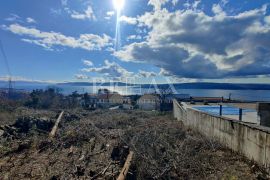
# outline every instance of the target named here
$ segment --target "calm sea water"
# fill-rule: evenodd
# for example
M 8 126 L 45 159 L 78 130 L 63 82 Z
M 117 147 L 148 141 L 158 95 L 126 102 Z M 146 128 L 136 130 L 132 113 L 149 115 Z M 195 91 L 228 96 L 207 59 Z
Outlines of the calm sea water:
M 257 101 L 270 101 L 270 90 L 232 90 L 212 89 L 176 89 L 177 93 L 185 94 L 189 94 L 192 96 L 198 96 L 217 97 L 221 97 L 228 98 L 230 94 L 232 99 L 244 100 Z M 131 86 L 133 87 L 125 86 L 114 86 L 116 87 L 108 86 L 95 87 L 93 86 L 80 86 L 58 85 L 56 86 L 52 86 L 59 88 L 63 94 L 70 94 L 75 91 L 79 93 L 95 93 L 97 92 L 99 88 L 106 88 L 112 91 L 115 91 L 123 95 L 141 94 L 155 92 L 155 89 L 151 88 L 150 89 L 137 87 Z M 35 85 L 37 86 L 16 86 L 17 89 L 23 89 L 28 91 L 32 91 L 34 89 L 45 89 L 49 87 L 43 85 L 39 86 Z

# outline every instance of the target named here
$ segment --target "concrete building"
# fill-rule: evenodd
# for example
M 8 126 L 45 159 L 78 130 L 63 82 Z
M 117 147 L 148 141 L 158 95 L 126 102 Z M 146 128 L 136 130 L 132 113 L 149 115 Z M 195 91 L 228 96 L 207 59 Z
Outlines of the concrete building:
M 98 106 L 103 107 L 109 107 L 113 105 L 118 105 L 123 104 L 124 100 L 124 98 L 119 94 L 100 94 L 97 96 L 98 102 L 97 101 Z
M 139 109 L 146 110 L 159 110 L 160 108 L 160 97 L 158 95 L 152 94 L 146 94 L 144 95 L 137 100 L 137 104 L 139 108 Z
M 105 88 L 106 89 L 100 89 L 98 90 L 98 94 L 110 94 L 110 90 L 109 90 Z
M 123 96 L 123 103 L 126 104 L 131 104 L 131 98 L 128 96 Z
M 98 100 L 97 96 L 92 94 L 88 94 L 88 96 L 86 96 L 83 98 L 81 98 L 80 103 L 84 108 L 89 109 L 96 109 L 97 107 Z
M 89 98 L 89 104 L 88 105 L 90 109 L 96 109 L 97 107 L 97 105 L 98 99 L 96 95 L 91 95 Z
M 119 94 L 110 94 L 109 99 L 109 103 L 114 104 L 123 104 L 124 100 L 123 96 L 122 96 Z
M 130 96 L 123 96 L 123 103 L 122 108 L 127 110 L 131 110 L 135 108 L 134 107 L 132 104 L 132 101 Z

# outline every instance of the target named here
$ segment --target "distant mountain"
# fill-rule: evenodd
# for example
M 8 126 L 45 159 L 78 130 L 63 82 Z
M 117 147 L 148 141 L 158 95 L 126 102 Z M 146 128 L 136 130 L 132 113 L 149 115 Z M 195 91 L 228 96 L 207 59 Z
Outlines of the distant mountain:
M 59 83 L 55 85 L 61 85 L 76 86 L 132 86 L 133 84 L 132 85 L 127 83 L 119 82 L 106 82 L 102 83 L 98 82 L 95 83 L 91 82 L 68 82 L 64 83 Z
M 232 90 L 270 90 L 270 84 L 246 84 L 228 83 L 182 83 L 178 84 L 173 84 L 175 88 L 180 89 L 215 89 Z M 165 88 L 170 86 L 168 84 L 164 84 L 157 87 Z
M 204 82 L 200 83 L 184 83 L 166 84 L 158 84 L 157 87 L 162 88 L 167 88 L 172 85 L 177 89 L 215 89 L 234 90 L 270 90 L 270 84 L 250 84 L 230 83 L 211 83 Z M 60 85 L 79 86 L 95 86 L 93 85 L 102 86 L 140 86 L 143 88 L 150 88 L 155 86 L 152 84 L 131 84 L 119 82 L 110 83 L 110 82 L 101 83 L 83 82 L 69 82 L 67 83 L 59 83 L 56 85 Z
M 12 87 L 17 90 L 31 91 L 35 89 L 46 89 L 47 87 L 54 86 L 54 84 L 48 83 L 39 82 L 23 81 L 13 81 L 12 83 Z M 0 89 L 6 89 L 10 86 L 9 85 L 7 81 L 0 81 Z
M 52 83 L 41 82 L 31 81 L 12 81 L 12 84 L 15 85 L 21 85 L 19 86 L 24 85 L 22 86 L 27 85 L 55 85 Z M 0 85 L 8 85 L 8 81 L 0 81 Z

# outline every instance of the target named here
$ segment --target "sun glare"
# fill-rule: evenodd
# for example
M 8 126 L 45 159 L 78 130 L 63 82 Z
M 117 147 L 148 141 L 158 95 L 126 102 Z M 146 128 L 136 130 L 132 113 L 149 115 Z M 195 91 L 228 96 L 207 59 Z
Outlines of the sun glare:
M 121 13 L 123 12 L 121 12 L 124 7 L 125 3 L 125 0 L 112 0 L 114 7 L 117 12 L 116 22 L 115 37 L 115 51 L 119 50 L 121 46 L 121 25 L 120 21 Z
M 123 9 L 125 2 L 125 0 L 113 0 L 114 7 L 117 11 L 121 11 Z

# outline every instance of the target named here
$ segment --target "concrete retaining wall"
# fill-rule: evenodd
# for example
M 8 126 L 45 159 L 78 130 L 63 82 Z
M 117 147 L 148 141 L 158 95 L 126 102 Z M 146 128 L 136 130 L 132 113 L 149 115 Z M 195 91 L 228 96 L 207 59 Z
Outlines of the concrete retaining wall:
M 265 167 L 269 173 L 270 171 L 270 132 L 269 128 L 265 128 L 256 125 L 248 124 L 231 119 L 223 117 L 211 115 L 197 110 L 180 105 L 175 99 L 174 101 L 174 110 L 173 108 L 174 117 L 182 121 L 185 125 L 197 130 L 209 138 L 212 138 L 219 141 L 222 144 L 231 149 L 244 155 L 251 160 L 253 160 L 260 165 Z

